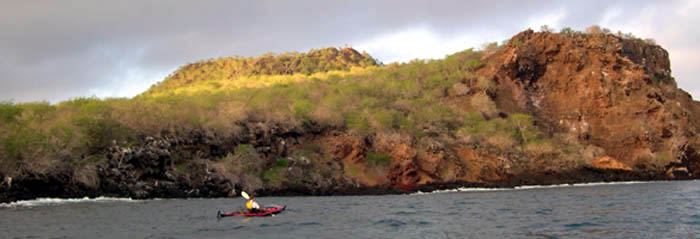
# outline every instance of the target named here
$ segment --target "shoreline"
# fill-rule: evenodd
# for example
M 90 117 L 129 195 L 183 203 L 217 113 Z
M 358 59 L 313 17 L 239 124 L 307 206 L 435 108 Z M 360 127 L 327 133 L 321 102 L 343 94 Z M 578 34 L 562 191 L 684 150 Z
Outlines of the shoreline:
M 556 184 L 538 184 L 509 186 L 489 184 L 469 183 L 470 186 L 430 190 L 414 190 L 408 191 L 396 190 L 392 190 L 381 192 L 376 188 L 366 188 L 366 193 L 360 193 L 361 189 L 353 192 L 332 194 L 319 194 L 315 195 L 311 194 L 287 193 L 271 194 L 263 194 L 257 197 L 296 197 L 300 196 L 313 197 L 342 196 L 369 196 L 398 195 L 415 196 L 445 193 L 491 192 L 499 192 L 528 190 L 566 188 L 587 187 L 610 186 L 663 183 L 676 182 L 689 182 L 698 181 L 698 179 L 684 179 L 682 180 L 654 180 L 642 181 L 638 180 L 624 181 L 606 181 Z M 116 202 L 136 202 L 175 199 L 185 200 L 192 199 L 219 199 L 234 198 L 239 197 L 169 197 L 139 198 L 123 197 L 101 196 L 85 196 L 83 197 L 39 197 L 32 199 L 19 200 L 0 203 L 0 208 L 34 207 L 41 206 L 50 206 L 77 203 L 82 203 L 89 202 L 93 203 Z

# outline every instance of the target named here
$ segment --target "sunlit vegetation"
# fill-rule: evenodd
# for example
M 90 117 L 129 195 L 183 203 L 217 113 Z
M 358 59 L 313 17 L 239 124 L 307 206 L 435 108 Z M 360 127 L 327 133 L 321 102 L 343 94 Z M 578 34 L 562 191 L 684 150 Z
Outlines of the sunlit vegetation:
M 630 40 L 634 40 L 641 44 L 657 45 L 656 41 L 652 38 L 642 39 L 636 36 L 632 33 L 624 33 L 621 31 L 614 32 L 607 28 L 603 28 L 597 25 L 593 25 L 589 27 L 582 31 L 575 30 L 570 27 L 565 27 L 561 29 L 559 33 L 567 35 L 580 35 L 584 34 L 595 35 L 613 35 L 625 39 Z M 543 25 L 540 30 L 544 32 L 552 32 L 555 30 L 551 28 L 550 29 L 547 25 Z
M 348 48 L 342 49 L 329 48 L 302 54 L 265 55 L 255 58 L 237 57 L 203 61 L 185 66 L 146 92 L 132 99 L 120 98 L 113 99 L 77 98 L 52 105 L 46 102 L 28 103 L 1 102 L 0 110 L 0 173 L 11 174 L 30 167 L 34 170 L 41 165 L 49 166 L 62 161 L 75 162 L 91 158 L 97 163 L 101 153 L 115 142 L 121 145 L 135 144 L 147 136 L 170 130 L 207 128 L 216 130 L 221 135 L 237 135 L 247 122 L 274 123 L 301 127 L 312 125 L 355 132 L 366 135 L 381 132 L 405 132 L 417 139 L 436 134 L 456 138 L 473 138 L 464 142 L 502 149 L 543 154 L 540 145 L 545 145 L 545 153 L 552 151 L 534 124 L 531 116 L 519 114 L 498 118 L 498 109 L 488 94 L 494 83 L 477 76 L 474 71 L 481 67 L 484 54 L 492 54 L 498 47 L 497 43 L 486 45 L 483 51 L 467 50 L 450 55 L 440 60 L 416 60 L 406 63 L 381 66 L 371 57 Z M 234 168 L 262 172 L 265 181 L 279 183 L 281 169 L 287 161 L 281 161 L 272 169 L 263 172 L 258 164 L 244 165 L 231 165 L 255 153 L 242 144 L 234 153 L 220 160 L 217 164 L 224 171 Z M 368 160 L 377 165 L 386 165 L 390 161 L 387 155 L 380 153 L 368 154 Z M 187 165 L 175 161 L 178 169 L 185 170 Z
M 200 83 L 204 81 L 213 88 L 219 88 L 223 86 L 221 80 L 235 80 L 245 76 L 276 75 L 289 75 L 296 74 L 307 75 L 318 72 L 326 72 L 336 70 L 348 70 L 352 67 L 378 66 L 378 62 L 366 53 L 359 53 L 351 48 L 326 48 L 317 50 L 311 50 L 307 53 L 301 53 L 293 52 L 277 55 L 269 53 L 256 57 L 229 57 L 213 59 L 185 65 L 161 82 L 153 86 L 148 92 L 157 92 L 163 90 L 172 90 L 195 82 Z M 249 80 L 255 81 L 256 76 Z

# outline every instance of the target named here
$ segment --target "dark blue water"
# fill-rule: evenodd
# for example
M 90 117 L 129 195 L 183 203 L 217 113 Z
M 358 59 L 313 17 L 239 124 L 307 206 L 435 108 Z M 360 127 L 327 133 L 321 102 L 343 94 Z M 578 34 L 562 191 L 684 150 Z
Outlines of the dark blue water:
M 700 238 L 700 181 L 682 181 L 586 186 L 523 189 L 517 190 L 452 192 L 411 195 L 330 197 L 261 197 L 257 200 L 263 204 L 286 204 L 289 208 L 278 216 L 262 218 L 246 218 L 232 217 L 216 219 L 217 210 L 237 209 L 245 202 L 239 198 L 172 200 L 150 200 L 140 201 L 104 199 L 100 200 L 54 201 L 43 200 L 0 206 L 0 238 L 278 238 Z

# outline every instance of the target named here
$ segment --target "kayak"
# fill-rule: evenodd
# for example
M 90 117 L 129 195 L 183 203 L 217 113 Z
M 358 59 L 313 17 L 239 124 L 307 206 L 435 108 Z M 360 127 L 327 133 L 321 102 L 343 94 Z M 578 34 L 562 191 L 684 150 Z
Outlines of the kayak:
M 220 212 L 222 211 L 217 212 L 217 217 L 241 216 L 251 217 L 256 216 L 271 216 L 280 213 L 286 209 L 286 205 L 282 205 L 284 206 L 280 206 L 264 208 L 258 212 L 254 213 L 245 211 L 227 212 Z

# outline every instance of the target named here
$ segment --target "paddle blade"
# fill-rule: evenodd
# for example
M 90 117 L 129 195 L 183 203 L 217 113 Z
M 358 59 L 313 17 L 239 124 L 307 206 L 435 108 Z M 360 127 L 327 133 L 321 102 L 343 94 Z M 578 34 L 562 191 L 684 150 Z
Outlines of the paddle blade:
M 241 196 L 247 200 L 251 199 L 250 198 L 250 197 L 245 191 L 241 191 Z

